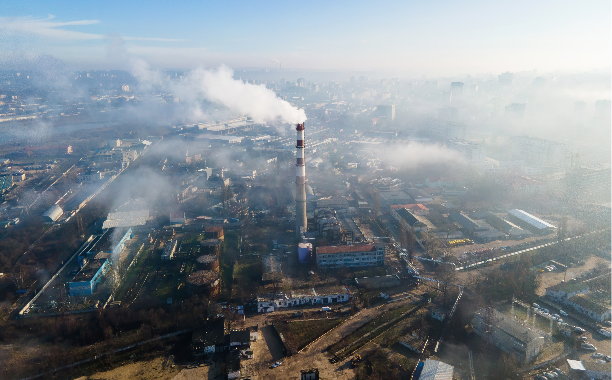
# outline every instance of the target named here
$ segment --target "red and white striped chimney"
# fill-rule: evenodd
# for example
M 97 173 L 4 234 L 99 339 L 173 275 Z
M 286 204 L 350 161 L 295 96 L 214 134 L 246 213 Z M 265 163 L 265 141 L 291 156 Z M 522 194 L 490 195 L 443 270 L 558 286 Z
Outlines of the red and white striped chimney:
M 304 130 L 304 122 L 296 126 L 297 137 L 296 150 L 296 234 L 298 237 L 304 232 L 306 232 L 307 226 L 306 203 L 306 186 L 305 163 L 305 155 L 304 151 L 305 147 Z

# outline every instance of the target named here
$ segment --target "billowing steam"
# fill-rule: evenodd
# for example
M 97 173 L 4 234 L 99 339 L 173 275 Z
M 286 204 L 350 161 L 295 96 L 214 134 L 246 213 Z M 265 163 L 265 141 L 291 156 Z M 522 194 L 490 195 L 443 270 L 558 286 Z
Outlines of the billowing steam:
M 377 154 L 382 162 L 389 166 L 400 168 L 409 169 L 424 165 L 458 165 L 465 164 L 465 160 L 461 154 L 455 151 L 437 145 L 429 144 L 424 144 L 412 142 L 407 145 L 403 144 L 391 144 Z
M 256 85 L 234 79 L 233 70 L 226 66 L 221 66 L 215 69 L 198 68 L 177 79 L 165 78 L 162 72 L 150 68 L 146 62 L 135 58 L 131 63 L 131 73 L 137 78 L 140 88 L 144 90 L 156 89 L 165 92 L 170 93 L 180 101 L 188 111 L 191 121 L 203 121 L 209 113 L 210 103 L 227 108 L 232 113 L 249 116 L 257 123 L 276 123 L 280 122 L 294 124 L 303 122 L 307 119 L 304 111 L 277 97 L 275 93 L 263 85 Z

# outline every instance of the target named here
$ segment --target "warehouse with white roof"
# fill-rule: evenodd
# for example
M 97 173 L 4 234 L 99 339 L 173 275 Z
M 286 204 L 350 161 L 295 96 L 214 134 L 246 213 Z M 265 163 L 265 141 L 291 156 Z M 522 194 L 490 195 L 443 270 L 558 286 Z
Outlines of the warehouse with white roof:
M 508 211 L 508 219 L 512 222 L 516 223 L 520 226 L 529 229 L 530 231 L 542 234 L 545 234 L 555 229 L 555 226 L 537 217 L 522 210 L 517 209 L 513 209 Z

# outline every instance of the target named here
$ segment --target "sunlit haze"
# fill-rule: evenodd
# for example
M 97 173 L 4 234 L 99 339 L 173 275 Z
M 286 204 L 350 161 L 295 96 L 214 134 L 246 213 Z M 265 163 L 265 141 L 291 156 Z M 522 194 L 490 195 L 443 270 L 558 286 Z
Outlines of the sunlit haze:
M 610 1 L 520 1 L 506 2 L 474 1 L 455 2 L 451 1 L 417 2 L 413 1 L 351 2 L 222 1 L 218 2 L 107 1 L 103 2 L 61 1 L 28 2 L 8 0 L 0 3 L 0 32 L 3 53 L 1 60 L 27 59 L 37 54 L 52 54 L 76 69 L 127 68 L 110 56 L 108 47 L 114 37 L 122 37 L 127 51 L 148 61 L 156 68 L 191 68 L 199 66 L 218 66 L 275 68 L 274 58 L 287 69 L 352 70 L 383 70 L 405 75 L 451 75 L 523 70 L 560 71 L 609 70 L 611 60 Z

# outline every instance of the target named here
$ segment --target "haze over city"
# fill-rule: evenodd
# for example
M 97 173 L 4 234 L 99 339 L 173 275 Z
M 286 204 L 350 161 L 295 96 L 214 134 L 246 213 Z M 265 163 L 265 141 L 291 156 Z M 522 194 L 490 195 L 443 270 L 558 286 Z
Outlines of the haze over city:
M 611 368 L 611 104 L 612 8 L 609 1 L 421 2 L 280 2 L 44 1 L 0 1 L 0 379 L 408 379 L 421 380 L 446 379 L 609 379 Z

